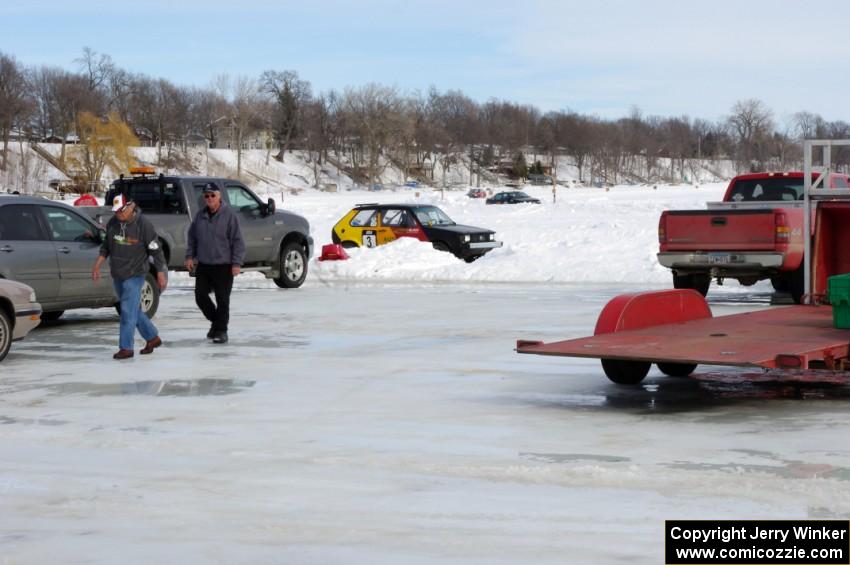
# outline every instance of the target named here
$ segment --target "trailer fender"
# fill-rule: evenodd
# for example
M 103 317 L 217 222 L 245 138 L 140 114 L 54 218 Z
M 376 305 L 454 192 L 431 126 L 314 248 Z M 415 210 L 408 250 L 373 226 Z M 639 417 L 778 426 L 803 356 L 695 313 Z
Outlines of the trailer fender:
M 712 317 L 711 311 L 704 297 L 697 291 L 690 289 L 676 289 L 674 290 L 652 291 L 619 295 L 608 302 L 600 314 L 594 331 L 594 335 L 623 331 Z

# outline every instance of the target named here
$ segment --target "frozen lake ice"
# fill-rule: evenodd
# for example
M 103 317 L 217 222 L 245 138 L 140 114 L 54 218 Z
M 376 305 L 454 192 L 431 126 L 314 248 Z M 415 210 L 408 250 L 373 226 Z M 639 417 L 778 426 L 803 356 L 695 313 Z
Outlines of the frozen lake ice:
M 419 285 L 309 283 L 295 292 L 242 284 L 234 291 L 229 344 L 211 345 L 189 287 L 178 278 L 164 297 L 156 320 L 165 344 L 152 355 L 116 362 L 117 316 L 111 311 L 75 311 L 15 343 L 0 372 L 0 562 L 447 563 L 662 563 L 664 519 L 849 518 L 850 446 L 848 442 L 850 387 L 748 381 L 740 371 L 699 368 L 694 378 L 666 378 L 654 369 L 640 387 L 609 384 L 596 360 L 517 355 L 513 350 L 517 338 L 550 341 L 591 334 L 599 309 L 624 287 L 600 285 L 431 284 Z M 714 315 L 766 307 L 770 296 L 757 290 L 747 294 L 713 296 Z

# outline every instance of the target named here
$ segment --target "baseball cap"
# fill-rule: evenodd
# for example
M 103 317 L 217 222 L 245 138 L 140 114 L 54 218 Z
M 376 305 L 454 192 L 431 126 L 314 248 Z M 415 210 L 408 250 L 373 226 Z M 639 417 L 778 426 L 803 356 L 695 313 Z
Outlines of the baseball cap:
M 215 184 L 211 183 L 207 183 L 204 187 L 202 192 L 205 193 L 215 192 L 219 192 L 220 191 L 218 187 Z
M 113 198 L 112 207 L 112 212 L 118 211 L 122 208 L 127 204 L 127 200 L 123 194 L 118 194 Z

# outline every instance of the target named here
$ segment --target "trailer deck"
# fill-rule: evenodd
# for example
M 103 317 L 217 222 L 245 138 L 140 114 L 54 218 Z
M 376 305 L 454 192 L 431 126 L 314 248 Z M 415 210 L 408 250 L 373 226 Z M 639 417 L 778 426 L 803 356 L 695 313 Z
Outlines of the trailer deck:
M 710 317 L 597 334 L 593 336 L 549 343 L 521 340 L 517 342 L 517 353 L 636 361 L 771 368 L 806 369 L 814 365 L 836 370 L 838 361 L 847 358 L 850 347 L 850 330 L 834 329 L 832 321 L 832 309 L 829 305 L 818 306 L 800 305 L 715 317 Z

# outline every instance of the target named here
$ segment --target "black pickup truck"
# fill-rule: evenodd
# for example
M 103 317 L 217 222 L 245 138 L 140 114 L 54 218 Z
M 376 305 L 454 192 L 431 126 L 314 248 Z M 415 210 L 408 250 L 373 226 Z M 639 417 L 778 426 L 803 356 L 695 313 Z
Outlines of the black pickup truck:
M 122 176 L 113 182 L 106 196 L 106 204 L 110 203 L 115 195 L 121 194 L 133 201 L 156 227 L 170 270 L 185 270 L 184 263 L 189 225 L 197 212 L 203 205 L 202 189 L 210 182 L 219 188 L 223 199 L 237 214 L 247 249 L 242 271 L 260 271 L 282 288 L 298 288 L 307 276 L 308 261 L 314 247 L 307 220 L 298 214 L 276 209 L 273 198 L 264 203 L 248 187 L 236 180 L 212 177 L 174 176 L 156 175 L 149 167 L 132 170 L 129 177 Z M 111 206 L 76 208 L 103 224 L 112 216 Z

